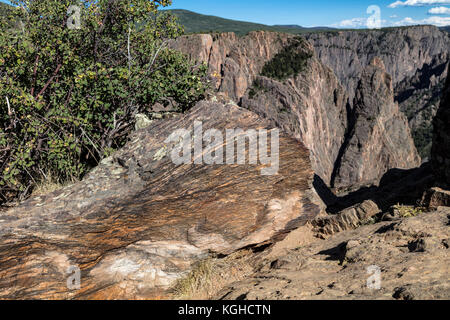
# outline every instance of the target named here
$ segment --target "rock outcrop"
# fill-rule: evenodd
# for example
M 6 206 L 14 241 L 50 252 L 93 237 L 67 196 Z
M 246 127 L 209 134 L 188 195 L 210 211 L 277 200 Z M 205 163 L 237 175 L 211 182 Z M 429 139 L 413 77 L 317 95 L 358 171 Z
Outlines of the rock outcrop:
M 306 223 L 319 213 L 311 187 L 313 175 L 308 151 L 299 141 L 281 134 L 279 138 L 279 174 L 263 175 L 261 170 L 268 166 L 261 164 L 207 165 L 207 155 L 218 155 L 220 147 L 234 147 L 234 140 L 214 140 L 214 153 L 208 147 L 207 138 L 202 143 L 203 149 L 194 154 L 196 160 L 203 159 L 202 164 L 174 164 L 171 158 L 172 152 L 176 153 L 181 142 L 189 143 L 202 138 L 198 130 L 190 139 L 168 142 L 167 138 L 175 131 L 184 128 L 193 132 L 195 121 L 202 121 L 203 132 L 224 133 L 226 129 L 266 129 L 274 131 L 269 122 L 248 111 L 236 106 L 202 102 L 187 115 L 171 119 L 151 122 L 150 126 L 133 134 L 126 146 L 91 172 L 83 181 L 48 195 L 32 198 L 18 207 L 0 214 L 0 299 L 140 299 L 153 297 L 159 289 L 164 289 L 189 270 L 192 263 L 207 256 L 209 252 L 227 254 L 241 248 L 280 240 L 291 230 Z M 76 269 L 81 271 L 81 287 L 67 287 L 68 282 L 76 284 Z M 250 143 L 245 154 L 249 158 Z
M 433 187 L 435 188 L 431 188 L 425 192 L 424 193 L 420 204 L 426 207 L 433 208 L 435 209 L 441 206 L 443 206 L 450 207 L 450 191 L 442 189 L 438 187 Z
M 450 262 L 449 247 L 449 208 L 441 207 L 436 211 L 427 213 L 411 218 L 405 218 L 395 222 L 385 222 L 364 226 L 358 229 L 341 232 L 325 240 L 312 240 L 304 244 L 264 259 L 255 274 L 241 281 L 235 282 L 227 286 L 217 294 L 214 298 L 228 300 L 240 299 L 251 300 L 406 300 L 438 299 L 445 300 L 450 299 L 450 281 L 448 275 Z
M 367 200 L 362 203 L 344 210 L 338 214 L 318 218 L 312 221 L 316 234 L 324 237 L 345 231 L 355 229 L 371 221 L 378 214 L 382 212 L 372 200 Z
M 382 176 L 389 170 L 393 168 L 404 169 L 410 169 L 420 166 L 421 160 L 414 145 L 406 117 L 399 109 L 398 104 L 394 102 L 392 79 L 390 75 L 386 73 L 384 65 L 381 59 L 375 57 L 364 71 L 358 85 L 354 101 L 353 114 L 351 118 L 354 123 L 350 123 L 349 127 L 350 133 L 342 148 L 342 156 L 336 161 L 340 164 L 337 168 L 335 179 L 331 184 L 337 188 L 348 188 L 357 189 L 366 185 L 378 184 Z
M 439 109 L 434 121 L 434 131 L 432 155 L 432 163 L 436 178 L 441 184 L 450 189 L 450 73 L 449 73 Z
M 304 36 L 312 43 L 319 59 L 333 70 L 341 82 L 347 87 L 349 92 L 354 92 L 358 84 L 359 79 L 365 68 L 373 58 L 380 57 L 386 66 L 386 70 L 392 77 L 394 87 L 406 79 L 414 77 L 424 71 L 424 68 L 437 68 L 435 76 L 441 79 L 445 79 L 443 66 L 448 62 L 450 42 L 448 34 L 432 26 L 411 26 L 411 27 L 376 30 L 348 31 L 313 33 Z M 433 73 L 428 78 L 422 80 L 429 80 Z
M 346 87 L 352 100 L 360 77 L 368 63 L 375 57 L 380 57 L 384 62 L 387 71 L 392 77 L 396 101 L 399 102 L 400 108 L 407 116 L 417 144 L 423 155 L 429 156 L 431 142 L 430 138 L 432 129 L 431 123 L 439 105 L 439 100 L 446 75 L 446 66 L 449 60 L 450 39 L 449 34 L 433 26 L 411 26 L 411 27 L 376 30 L 328 32 L 308 34 L 304 36 L 313 44 L 318 58 L 333 70 L 342 84 Z

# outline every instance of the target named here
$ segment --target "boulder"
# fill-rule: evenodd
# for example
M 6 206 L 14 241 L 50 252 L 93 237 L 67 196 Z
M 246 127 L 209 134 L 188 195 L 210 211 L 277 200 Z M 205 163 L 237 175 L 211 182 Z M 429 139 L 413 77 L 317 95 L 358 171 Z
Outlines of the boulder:
M 325 217 L 316 218 L 312 223 L 315 232 L 320 236 L 329 236 L 343 231 L 355 229 L 362 225 L 371 221 L 377 214 L 381 213 L 381 211 L 376 204 L 372 200 L 367 200 L 362 203 L 344 210 L 338 214 Z
M 204 136 L 204 142 L 199 131 L 193 131 L 194 124 L 202 123 L 204 133 L 225 133 L 225 129 L 241 128 L 245 134 L 252 129 L 267 129 L 272 140 L 276 139 L 275 128 L 256 114 L 233 105 L 201 102 L 187 115 L 165 120 L 155 120 L 146 128 L 132 134 L 126 146 L 93 170 L 80 182 L 50 194 L 32 198 L 17 207 L 0 214 L 0 299 L 143 299 L 155 297 L 189 271 L 193 262 L 203 259 L 211 252 L 226 255 L 241 248 L 278 241 L 291 231 L 312 219 L 319 213 L 311 186 L 314 174 L 309 159 L 309 153 L 302 143 L 283 134 L 279 134 L 279 150 L 269 142 L 270 152 L 279 157 L 279 170 L 268 175 L 268 162 L 252 164 L 208 164 L 212 155 L 222 147 L 227 150 L 235 144 L 231 138 L 213 144 Z M 174 163 L 174 154 L 178 154 L 180 142 L 189 143 L 200 140 L 200 150 L 195 151 L 195 162 Z M 186 129 L 181 137 L 187 137 L 186 132 L 195 133 L 184 140 L 167 139 L 181 129 Z M 252 144 L 248 142 L 244 153 L 248 157 Z
M 450 207 L 450 191 L 441 189 L 442 188 L 435 187 L 426 191 L 423 196 L 421 203 L 424 206 L 430 208 L 435 209 L 441 206 L 443 206 Z

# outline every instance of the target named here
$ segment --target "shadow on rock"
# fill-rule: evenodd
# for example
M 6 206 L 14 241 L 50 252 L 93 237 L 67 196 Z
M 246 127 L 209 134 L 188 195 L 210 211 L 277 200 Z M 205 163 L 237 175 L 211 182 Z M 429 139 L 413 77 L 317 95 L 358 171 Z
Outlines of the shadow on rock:
M 327 207 L 327 212 L 333 214 L 338 213 L 345 209 L 368 200 L 375 202 L 382 211 L 386 211 L 392 206 L 399 203 L 406 205 L 417 205 L 417 200 L 421 198 L 425 191 L 434 185 L 434 179 L 431 167 L 429 163 L 425 163 L 421 167 L 409 170 L 397 169 L 391 169 L 381 179 L 379 186 L 364 187 L 356 191 L 338 196 L 328 187 L 320 177 L 316 175 L 314 179 L 314 188 Z

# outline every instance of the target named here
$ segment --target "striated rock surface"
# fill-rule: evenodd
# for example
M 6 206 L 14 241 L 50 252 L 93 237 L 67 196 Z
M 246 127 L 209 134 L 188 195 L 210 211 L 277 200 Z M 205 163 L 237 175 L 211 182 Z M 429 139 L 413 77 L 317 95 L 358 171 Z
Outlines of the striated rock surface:
M 337 167 L 336 176 L 332 184 L 335 188 L 349 188 L 355 189 L 367 185 L 378 184 L 384 173 L 393 168 L 402 169 L 409 169 L 420 166 L 421 160 L 414 145 L 406 117 L 399 109 L 398 104 L 394 102 L 392 82 L 391 76 L 386 73 L 384 65 L 381 59 L 375 57 L 363 73 L 355 95 L 352 122 L 349 127 L 349 135 L 342 149 L 342 156 L 338 159 L 339 167 Z
M 348 230 L 355 229 L 364 224 L 370 222 L 373 217 L 382 212 L 374 202 L 370 200 L 367 200 L 359 204 L 344 210 L 336 215 L 331 215 L 323 217 L 319 217 L 311 222 L 314 227 L 314 230 L 317 234 L 325 237 Z
M 426 191 L 423 196 L 421 201 L 421 205 L 431 208 L 437 208 L 441 206 L 443 206 L 450 207 L 450 191 L 441 189 L 442 188 L 435 187 Z
M 227 129 L 271 129 L 269 122 L 248 111 L 232 105 L 202 102 L 187 115 L 167 120 L 155 121 L 148 127 L 133 134 L 129 143 L 112 157 L 105 160 L 81 182 L 48 195 L 32 198 L 18 207 L 0 214 L 0 299 L 140 299 L 153 297 L 159 289 L 165 289 L 190 269 L 192 262 L 205 257 L 210 252 L 227 254 L 241 248 L 281 239 L 291 230 L 306 223 L 318 214 L 319 208 L 314 203 L 314 194 L 310 187 L 313 177 L 307 149 L 295 139 L 281 135 L 279 150 L 279 170 L 277 175 L 262 175 L 261 170 L 265 165 L 239 165 L 173 164 L 170 154 L 178 144 L 164 142 L 174 131 L 184 128 L 192 131 L 195 121 L 202 121 L 204 131 L 213 128 L 223 132 Z M 81 272 L 81 287 L 68 289 L 67 283 L 75 273 L 77 267 Z M 233 142 L 227 140 L 215 145 L 226 147 Z M 205 150 L 197 155 L 196 160 L 206 155 Z M 198 132 L 193 139 L 199 138 Z
M 440 107 L 434 121 L 434 130 L 432 156 L 432 163 L 436 178 L 441 184 L 450 189 L 450 74 L 449 74 L 443 94 Z
M 431 123 L 439 105 L 439 101 L 447 72 L 446 68 L 449 58 L 450 39 L 449 34 L 433 26 L 412 26 L 403 28 L 394 28 L 378 30 L 327 32 L 309 34 L 304 36 L 313 44 L 318 58 L 333 70 L 341 82 L 347 89 L 352 100 L 361 75 L 365 68 L 374 57 L 380 57 L 384 62 L 387 72 L 392 75 L 396 102 L 399 102 L 400 108 L 407 116 L 415 138 L 416 144 L 424 156 L 429 156 L 431 141 Z
M 449 226 L 450 208 L 440 207 L 437 211 L 423 214 L 412 218 L 407 218 L 394 222 L 385 222 L 365 226 L 355 230 L 344 231 L 325 240 L 313 240 L 266 259 L 252 276 L 227 286 L 216 295 L 217 299 L 232 300 L 236 299 L 255 300 L 388 300 L 410 300 L 435 299 L 448 300 L 450 296 L 450 280 L 448 276 L 450 263 L 449 246 Z

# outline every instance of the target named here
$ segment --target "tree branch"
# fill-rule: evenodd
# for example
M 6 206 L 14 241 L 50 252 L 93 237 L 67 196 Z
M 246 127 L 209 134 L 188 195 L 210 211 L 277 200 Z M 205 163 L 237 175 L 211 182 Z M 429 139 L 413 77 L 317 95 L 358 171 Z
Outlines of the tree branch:
M 57 67 L 52 75 L 45 85 L 35 98 L 35 100 L 39 100 L 37 99 L 46 91 L 48 87 L 53 81 L 59 71 L 62 66 L 62 65 L 60 62 L 57 66 Z
M 32 84 L 31 95 L 34 96 L 35 87 L 37 78 L 37 69 L 39 61 L 39 55 L 37 55 L 35 61 L 33 75 L 33 80 Z

